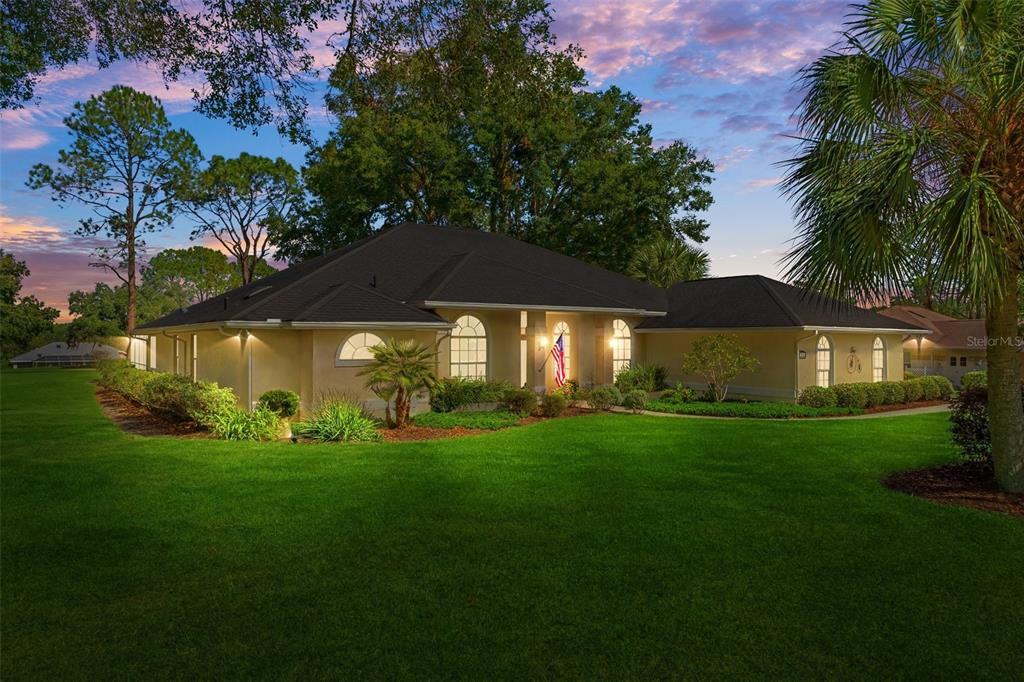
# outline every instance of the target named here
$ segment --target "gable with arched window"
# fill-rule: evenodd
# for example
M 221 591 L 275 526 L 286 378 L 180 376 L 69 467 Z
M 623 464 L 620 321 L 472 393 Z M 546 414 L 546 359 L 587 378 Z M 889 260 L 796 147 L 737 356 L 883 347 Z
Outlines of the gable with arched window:
M 828 387 L 832 384 L 833 374 L 833 356 L 832 345 L 827 336 L 820 336 L 817 343 L 816 356 L 816 386 Z
M 340 345 L 336 358 L 336 366 L 352 366 L 365 364 L 373 360 L 372 347 L 383 343 L 382 339 L 373 333 L 365 332 L 358 332 L 351 335 Z
M 487 336 L 485 328 L 481 320 L 472 315 L 464 315 L 455 320 L 456 328 L 452 331 L 450 356 L 451 376 L 478 379 L 487 379 Z
M 611 341 L 612 355 L 613 377 L 621 371 L 630 367 L 632 354 L 631 337 L 631 331 L 627 323 L 623 320 L 619 319 L 614 319 L 612 325 L 612 337 Z
M 884 341 L 879 337 L 875 337 L 872 348 L 872 378 L 874 382 L 886 381 L 887 377 L 887 372 L 886 349 Z
M 560 335 L 563 339 L 565 374 L 566 378 L 573 378 L 572 368 L 571 335 L 571 330 L 567 322 L 563 321 L 558 321 L 553 328 L 552 345 L 556 342 Z M 554 376 L 555 370 L 555 362 L 548 362 L 551 366 L 552 376 Z

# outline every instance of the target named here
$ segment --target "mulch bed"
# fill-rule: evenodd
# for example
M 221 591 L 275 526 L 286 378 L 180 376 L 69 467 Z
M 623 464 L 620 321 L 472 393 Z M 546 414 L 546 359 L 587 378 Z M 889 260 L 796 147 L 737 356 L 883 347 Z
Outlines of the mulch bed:
M 105 415 L 125 432 L 146 436 L 171 436 L 192 439 L 212 438 L 211 434 L 192 422 L 181 422 L 165 419 L 130 401 L 119 394 L 103 387 L 97 387 L 96 398 Z
M 865 410 L 865 413 L 877 413 L 897 411 L 918 408 L 942 405 L 947 405 L 948 403 L 942 400 L 933 400 L 931 401 L 920 401 L 916 402 L 872 407 Z
M 881 482 L 890 489 L 924 498 L 940 504 L 968 507 L 985 511 L 992 511 L 1024 518 L 1024 494 L 1007 492 L 1000 490 L 991 474 L 980 467 L 960 464 L 950 464 L 930 468 L 892 473 Z

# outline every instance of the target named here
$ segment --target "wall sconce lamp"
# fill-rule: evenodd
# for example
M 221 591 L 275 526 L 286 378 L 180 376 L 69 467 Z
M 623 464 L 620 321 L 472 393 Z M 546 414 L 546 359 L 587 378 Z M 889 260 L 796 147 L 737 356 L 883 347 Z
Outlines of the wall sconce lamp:
M 547 336 L 541 335 L 537 337 L 537 350 L 544 350 L 547 348 L 548 342 Z
M 802 360 L 807 358 L 807 351 L 805 350 L 799 350 L 798 357 Z

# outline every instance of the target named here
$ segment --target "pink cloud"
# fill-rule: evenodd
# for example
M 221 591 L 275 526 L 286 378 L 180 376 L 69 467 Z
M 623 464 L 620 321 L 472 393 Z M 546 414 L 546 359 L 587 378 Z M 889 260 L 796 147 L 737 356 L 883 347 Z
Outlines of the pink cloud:
M 783 178 L 780 176 L 771 177 L 754 179 L 748 181 L 743 184 L 744 188 L 749 191 L 753 191 L 768 188 L 772 188 L 777 187 Z
M 675 0 L 595 0 L 585 3 L 557 0 L 554 4 L 556 21 L 555 31 L 561 40 L 579 44 L 588 55 L 584 66 L 595 81 L 600 82 L 631 69 L 655 63 L 659 64 L 662 86 L 678 85 L 689 77 L 710 78 L 739 83 L 754 77 L 790 73 L 835 41 L 847 10 L 844 0 L 749 2 L 718 1 L 686 2 Z

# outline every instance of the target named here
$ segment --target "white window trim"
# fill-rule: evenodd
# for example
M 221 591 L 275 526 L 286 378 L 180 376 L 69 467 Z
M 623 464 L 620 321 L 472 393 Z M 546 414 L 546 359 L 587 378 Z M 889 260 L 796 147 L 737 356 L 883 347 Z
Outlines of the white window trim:
M 826 335 L 820 335 L 815 342 L 815 353 L 814 357 L 815 367 L 814 385 L 821 386 L 819 379 L 820 370 L 818 361 L 821 350 L 820 346 L 821 340 L 825 340 L 828 344 L 829 363 L 828 372 L 828 381 L 827 386 L 835 386 L 835 345 L 832 339 Z
M 491 364 L 492 345 L 490 335 L 486 324 L 483 319 L 471 313 L 462 313 L 456 319 L 449 338 L 448 366 L 449 376 L 459 376 L 466 379 L 472 379 L 485 381 L 490 379 L 492 363 Z M 483 339 L 485 343 L 484 375 L 480 377 L 469 377 L 455 374 L 455 367 L 461 365 L 472 365 L 481 364 L 477 362 L 453 362 L 453 347 L 455 340 L 464 338 Z M 458 322 L 464 317 L 473 318 L 483 331 L 481 336 L 459 336 L 455 333 L 462 327 Z
M 886 342 L 880 336 L 876 336 L 873 340 L 872 345 L 872 360 L 871 364 L 872 372 L 872 382 L 888 381 L 888 350 Z M 875 356 L 876 350 L 875 343 L 877 342 L 881 343 L 881 356 L 882 360 L 880 370 L 880 378 L 875 379 Z
M 342 359 L 341 354 L 348 342 L 353 338 L 360 335 L 369 335 L 378 339 L 381 344 L 385 340 L 375 333 L 368 331 L 357 331 L 345 337 L 335 350 L 335 367 L 360 367 L 365 366 L 373 362 L 373 358 L 361 359 Z M 370 347 L 377 344 L 370 344 L 366 346 L 360 346 L 360 348 Z
M 612 321 L 612 371 L 613 379 L 620 371 L 628 369 L 634 364 L 633 359 L 633 331 L 627 321 L 617 318 Z M 616 353 L 620 346 L 621 341 L 626 341 L 628 344 L 628 353 L 624 353 L 626 359 L 616 358 Z M 620 323 L 625 327 L 626 336 L 620 336 L 616 335 L 616 323 Z M 625 363 L 616 371 L 616 362 Z

